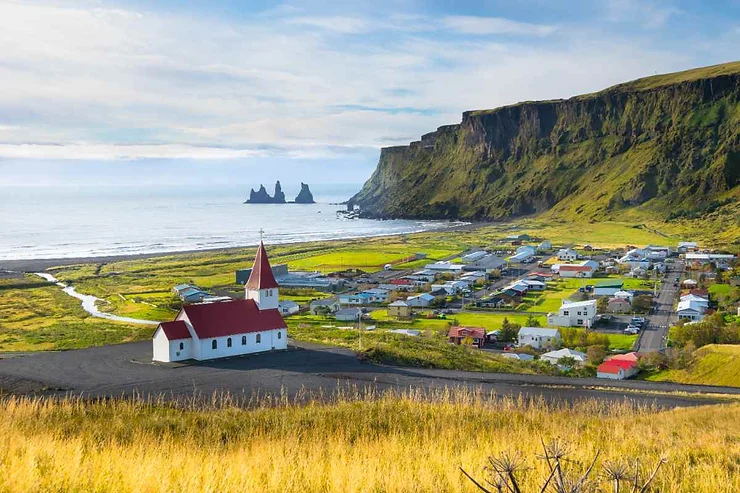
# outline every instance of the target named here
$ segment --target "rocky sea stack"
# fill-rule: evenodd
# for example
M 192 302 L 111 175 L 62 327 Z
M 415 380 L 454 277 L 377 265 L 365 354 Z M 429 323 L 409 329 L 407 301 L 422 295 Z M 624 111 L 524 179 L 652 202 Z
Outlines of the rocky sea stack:
M 301 183 L 301 189 L 299 193 L 295 199 L 295 203 L 307 204 L 311 204 L 315 203 L 313 196 L 309 188 L 308 184 Z
M 253 188 L 250 191 L 250 198 L 244 203 L 259 204 L 282 204 L 286 203 L 285 199 L 285 195 L 278 180 L 275 185 L 274 196 L 270 196 L 265 189 L 264 185 L 260 185 L 259 190 L 255 192 Z

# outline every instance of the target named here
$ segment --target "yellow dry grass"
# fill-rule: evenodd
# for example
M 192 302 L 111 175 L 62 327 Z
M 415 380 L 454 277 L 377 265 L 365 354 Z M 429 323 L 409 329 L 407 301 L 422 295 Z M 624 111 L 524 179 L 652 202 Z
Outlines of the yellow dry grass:
M 284 400 L 254 405 L 247 410 L 222 402 L 218 406 L 177 408 L 161 403 L 121 401 L 90 403 L 72 400 L 58 402 L 9 397 L 0 404 L 0 491 L 189 492 L 471 492 L 475 489 L 459 474 L 458 464 L 480 477 L 486 456 L 504 451 L 519 451 L 531 467 L 522 473 L 523 491 L 533 491 L 546 469 L 534 456 L 540 452 L 540 440 L 561 437 L 571 444 L 570 466 L 580 471 L 599 448 L 603 451 L 600 465 L 609 460 L 640 458 L 643 464 L 652 464 L 662 456 L 670 458 L 655 483 L 655 492 L 727 493 L 740 491 L 740 405 L 734 404 L 664 411 L 591 401 L 568 407 L 520 400 L 490 398 L 463 391 L 445 391 L 433 396 L 412 393 L 366 396 L 348 395 L 329 404 L 313 401 L 297 405 Z

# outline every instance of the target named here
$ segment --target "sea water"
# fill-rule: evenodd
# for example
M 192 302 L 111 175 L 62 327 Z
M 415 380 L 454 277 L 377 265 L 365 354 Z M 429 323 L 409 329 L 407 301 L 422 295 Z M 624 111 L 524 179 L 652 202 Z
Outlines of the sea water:
M 87 257 L 196 250 L 252 245 L 259 241 L 260 230 L 264 230 L 264 241 L 271 244 L 418 232 L 450 227 L 451 223 L 443 221 L 349 219 L 336 213 L 346 208 L 336 203 L 347 200 L 361 185 L 312 185 L 311 189 L 317 204 L 242 204 L 249 194 L 249 187 L 143 187 L 139 188 L 91 187 L 0 187 L 0 260 Z M 294 197 L 298 191 L 284 185 L 285 197 Z

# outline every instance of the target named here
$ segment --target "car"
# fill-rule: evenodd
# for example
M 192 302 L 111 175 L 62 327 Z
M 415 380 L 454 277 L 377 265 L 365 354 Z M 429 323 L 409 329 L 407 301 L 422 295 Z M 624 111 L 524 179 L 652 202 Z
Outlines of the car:
M 643 325 L 646 321 L 647 320 L 643 317 L 633 317 L 631 321 L 632 324 L 635 325 Z
M 635 335 L 639 333 L 639 330 L 635 327 L 627 327 L 623 332 L 628 335 Z
M 642 328 L 638 325 L 633 324 L 629 324 L 627 327 L 627 329 L 634 330 L 639 332 L 641 329 Z

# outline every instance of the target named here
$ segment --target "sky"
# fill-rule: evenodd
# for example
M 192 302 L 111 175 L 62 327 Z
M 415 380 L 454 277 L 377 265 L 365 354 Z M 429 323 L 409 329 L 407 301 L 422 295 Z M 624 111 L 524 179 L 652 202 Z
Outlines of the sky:
M 282 182 L 362 183 L 373 172 L 381 147 L 405 144 L 442 125 L 460 122 L 462 111 L 500 106 L 526 100 L 565 98 L 640 77 L 736 60 L 740 43 L 740 0 L 691 2 L 666 0 L 532 1 L 461 0 L 331 1 L 138 0 L 131 1 L 81 0 L 0 1 L 0 185 L 137 185 L 248 184 Z

